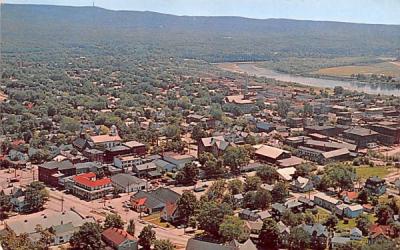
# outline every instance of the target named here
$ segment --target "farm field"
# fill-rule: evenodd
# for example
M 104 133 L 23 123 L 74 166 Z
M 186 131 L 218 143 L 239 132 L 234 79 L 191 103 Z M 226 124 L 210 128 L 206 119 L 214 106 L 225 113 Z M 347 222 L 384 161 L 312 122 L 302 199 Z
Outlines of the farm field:
M 378 75 L 383 74 L 387 76 L 400 77 L 400 62 L 383 62 L 369 65 L 351 66 L 345 66 L 325 68 L 319 70 L 315 72 L 315 74 L 331 76 L 344 77 L 348 77 L 354 74 L 376 74 Z
M 366 167 L 357 167 L 356 169 L 356 173 L 358 177 L 364 180 L 370 178 L 368 177 L 377 176 L 381 178 L 382 178 L 388 175 L 390 171 L 385 167 L 370 167 L 364 166 Z

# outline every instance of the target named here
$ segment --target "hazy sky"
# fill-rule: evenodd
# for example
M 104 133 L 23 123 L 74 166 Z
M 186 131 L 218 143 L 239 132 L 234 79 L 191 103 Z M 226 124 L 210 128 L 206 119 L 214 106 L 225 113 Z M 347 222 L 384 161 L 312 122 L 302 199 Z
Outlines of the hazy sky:
M 284 18 L 314 20 L 324 20 L 365 23 L 400 24 L 400 0 L 95 0 L 95 5 L 109 9 L 118 10 L 146 10 L 179 15 L 225 16 L 240 16 L 258 18 Z M 45 4 L 64 5 L 85 6 L 92 5 L 93 0 L 0 0 L 7 3 L 20 3 Z

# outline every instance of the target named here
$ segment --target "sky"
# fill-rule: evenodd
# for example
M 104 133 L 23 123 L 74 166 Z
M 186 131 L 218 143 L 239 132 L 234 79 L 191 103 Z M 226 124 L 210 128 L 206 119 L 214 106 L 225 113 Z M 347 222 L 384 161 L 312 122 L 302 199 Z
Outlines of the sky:
M 319 20 L 364 23 L 389 24 L 400 24 L 400 0 L 5 0 L 0 0 L 7 3 L 28 4 L 45 4 L 75 6 L 91 6 L 94 1 L 96 6 L 114 10 L 127 10 L 150 11 L 179 15 L 202 16 L 239 16 L 264 19 L 269 18 L 284 18 L 304 20 Z

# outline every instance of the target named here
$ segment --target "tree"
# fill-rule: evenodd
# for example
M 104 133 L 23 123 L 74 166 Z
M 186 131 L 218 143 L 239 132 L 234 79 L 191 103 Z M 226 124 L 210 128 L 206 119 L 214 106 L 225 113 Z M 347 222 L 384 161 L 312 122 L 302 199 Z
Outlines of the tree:
M 135 235 L 135 223 L 133 219 L 130 219 L 128 225 L 127 229 L 127 233 L 128 233 L 133 236 Z
M 360 229 L 362 231 L 363 235 L 368 235 L 369 231 L 369 226 L 370 228 L 371 223 L 367 215 L 363 214 L 360 214 L 356 219 L 356 227 Z
M 280 182 L 273 187 L 273 188 L 271 192 L 273 202 L 279 202 L 281 203 L 285 201 L 288 195 L 288 191 L 287 187 L 284 183 Z
M 257 170 L 256 175 L 260 177 L 262 181 L 268 184 L 273 184 L 279 177 L 279 175 L 275 168 L 271 166 L 265 165 L 263 166 L 262 166 Z
M 7 212 L 9 212 L 12 206 L 10 199 L 10 196 L 6 195 L 4 192 L 4 190 L 1 190 L 0 193 L 0 220 L 7 218 Z
M 303 116 L 306 117 L 311 116 L 313 113 L 313 107 L 307 102 L 305 102 L 303 106 Z
M 388 225 L 393 219 L 393 211 L 388 205 L 384 204 L 380 204 L 377 209 L 376 212 L 377 222 L 382 225 Z
M 176 177 L 176 181 L 181 184 L 186 185 L 191 185 L 195 183 L 198 176 L 199 170 L 197 166 L 193 163 L 187 163 L 178 173 Z
M 110 228 L 114 228 L 123 229 L 124 227 L 124 223 L 120 215 L 118 214 L 110 213 L 112 214 L 107 214 L 106 218 L 105 219 L 104 228 L 106 229 Z
M 297 213 L 297 214 L 290 211 L 291 210 L 287 210 L 283 212 L 282 217 L 281 219 L 284 224 L 288 226 L 293 227 L 300 225 L 304 220 L 303 214 L 301 213 Z
M 349 190 L 353 188 L 354 186 L 355 170 L 353 167 L 344 165 L 342 164 L 333 164 L 326 167 L 321 182 L 325 184 L 327 187 L 331 187 L 337 189 L 339 186 L 339 193 L 343 190 Z
M 254 199 L 254 204 L 255 208 L 264 210 L 264 209 L 268 208 L 271 203 L 272 199 L 271 193 L 267 190 L 260 188 L 256 191 Z
M 224 164 L 225 164 L 231 168 L 232 173 L 238 174 L 240 172 L 240 168 L 246 164 L 249 160 L 249 157 L 245 148 L 241 147 L 235 147 L 229 146 L 225 151 L 223 156 Z
M 364 189 L 360 191 L 357 198 L 360 203 L 363 204 L 367 204 L 368 202 L 369 196 L 369 192 L 365 189 Z
M 90 222 L 86 222 L 80 227 L 78 231 L 74 233 L 70 240 L 71 247 L 74 249 L 87 250 L 93 250 L 102 249 L 103 245 L 102 241 L 101 240 L 101 228 L 99 224 Z
M 44 185 L 40 182 L 32 182 L 31 184 L 27 186 L 25 193 L 25 198 L 27 211 L 31 212 L 35 212 L 40 210 L 42 209 L 44 204 L 48 197 L 48 194 L 46 190 Z
M 247 191 L 254 191 L 258 189 L 262 183 L 261 178 L 257 176 L 249 176 L 246 178 L 245 189 Z
M 191 135 L 194 140 L 198 141 L 202 138 L 203 138 L 207 137 L 207 133 L 204 131 L 203 127 L 198 124 L 199 125 L 194 126 L 193 130 Z
M 194 215 L 195 211 L 195 210 L 198 206 L 198 202 L 196 196 L 191 192 L 189 191 L 185 191 L 179 199 L 177 203 L 177 208 L 185 223 L 188 223 L 190 217 Z
M 374 242 L 373 244 L 367 245 L 362 246 L 361 250 L 386 250 L 397 249 L 396 245 L 394 241 L 388 240 L 384 239 L 386 240 L 379 240 Z
M 156 240 L 154 241 L 154 245 L 153 249 L 156 250 L 174 250 L 175 248 L 173 244 L 168 240 Z
M 55 235 L 50 231 L 52 230 L 44 229 L 43 229 L 41 225 L 37 225 L 35 229 L 37 233 L 38 233 L 40 234 L 40 238 L 38 242 L 37 243 L 40 247 L 40 248 L 44 249 L 48 249 L 53 240 L 53 239 Z
M 341 86 L 335 86 L 334 89 L 334 94 L 337 95 L 342 95 L 344 92 L 344 88 Z
M 290 102 L 286 101 L 287 100 L 280 99 L 277 103 L 277 111 L 279 116 L 283 118 L 286 118 L 290 108 Z
M 38 249 L 36 248 L 36 244 L 33 244 L 28 234 L 25 233 L 18 236 L 15 235 L 15 233 L 6 231 L 6 233 L 0 237 L 1 239 L 1 244 L 3 248 L 3 249 L 8 250 L 17 250 L 15 249 L 21 250 Z
M 334 215 L 330 215 L 326 220 L 324 224 L 329 228 L 333 230 L 337 225 L 339 221 L 338 222 L 338 218 Z
M 388 204 L 388 205 L 392 210 L 394 214 L 398 214 L 400 209 L 396 198 L 394 197 L 393 197 Z
M 262 246 L 267 249 L 276 249 L 278 248 L 279 238 L 279 230 L 276 221 L 270 218 L 266 218 L 268 219 L 264 219 L 262 228 L 260 232 L 259 238 L 261 246 Z
M 61 131 L 68 132 L 74 132 L 78 131 L 80 127 L 80 123 L 76 120 L 72 118 L 68 117 L 64 117 L 61 122 L 61 123 L 60 127 Z
M 223 166 L 221 161 L 211 159 L 206 161 L 203 167 L 204 172 L 205 170 L 205 175 L 209 178 L 215 178 L 223 176 L 225 174 L 225 170 Z
M 228 190 L 230 191 L 231 195 L 234 195 L 242 193 L 244 189 L 244 186 L 242 181 L 238 179 L 235 179 L 228 182 Z
M 301 250 L 305 249 L 309 246 L 310 242 L 310 237 L 306 231 L 300 227 L 294 227 L 296 228 L 292 228 L 290 233 L 288 241 L 289 243 L 289 249 L 294 250 Z
M 205 194 L 206 200 L 209 201 L 213 200 L 214 201 L 221 201 L 223 198 L 226 191 L 226 186 L 225 188 L 226 182 L 225 180 L 219 180 L 214 182 L 213 183 L 209 188 Z
M 235 239 L 241 241 L 245 240 L 248 235 L 246 235 L 244 228 L 244 222 L 239 218 L 235 216 L 226 216 L 221 224 L 220 223 L 219 230 L 219 234 L 221 238 L 222 238 L 224 242 L 227 242 L 231 241 Z
M 146 226 L 145 226 L 141 232 L 138 237 L 138 244 L 141 245 L 144 250 L 150 250 L 153 243 L 156 239 L 155 233 L 153 229 L 152 231 L 152 226 L 148 225 Z
M 294 174 L 292 175 L 293 179 L 297 179 L 299 176 L 303 177 L 307 177 L 309 176 L 311 171 L 312 171 L 312 167 L 311 165 L 307 163 L 303 163 L 296 167 L 296 170 Z
M 233 210 L 229 205 L 225 203 L 219 204 L 213 201 L 209 201 L 202 204 L 200 208 L 199 212 L 197 216 L 198 224 L 199 229 L 203 230 L 211 236 L 218 237 L 219 235 L 219 227 L 222 222 L 226 216 L 233 215 Z

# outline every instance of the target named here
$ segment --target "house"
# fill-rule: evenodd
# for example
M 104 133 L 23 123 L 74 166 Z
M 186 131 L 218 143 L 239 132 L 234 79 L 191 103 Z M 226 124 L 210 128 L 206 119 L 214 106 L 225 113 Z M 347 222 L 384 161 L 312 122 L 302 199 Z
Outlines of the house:
M 179 154 L 172 152 L 167 152 L 163 154 L 163 160 L 172 164 L 175 165 L 178 170 L 183 168 L 186 164 L 190 163 L 195 159 L 193 156 L 189 155 L 185 155 Z
M 140 165 L 135 165 L 132 167 L 132 171 L 139 177 L 141 177 L 148 176 L 149 172 L 156 171 L 157 169 L 157 167 L 154 162 L 148 162 L 150 163 L 138 164 Z
M 364 185 L 364 188 L 372 194 L 377 195 L 383 195 L 386 191 L 386 185 L 385 180 L 380 178 L 376 176 L 377 177 L 371 177 L 367 179 Z
M 242 244 L 237 241 L 238 240 L 233 240 L 227 244 L 227 246 L 231 246 L 236 250 L 256 250 L 258 249 L 251 239 L 248 239 L 243 243 Z
M 352 202 L 357 200 L 358 196 L 358 192 L 350 191 L 342 191 L 340 194 L 341 199 L 347 204 L 351 204 Z
M 139 191 L 140 190 L 144 190 L 148 188 L 148 182 L 128 174 L 122 173 L 121 174 L 117 174 L 111 177 L 111 181 L 113 186 L 116 191 L 124 193 L 135 192 Z
M 273 203 L 271 206 L 271 214 L 276 217 L 279 217 L 283 215 L 283 213 L 287 210 L 286 206 L 283 205 L 285 204 L 277 203 Z
M 204 241 L 200 239 L 190 238 L 192 239 L 189 239 L 187 244 L 186 246 L 186 250 L 229 250 L 238 250 L 233 246 L 228 246 L 216 243 Z
M 130 150 L 130 154 L 138 156 L 142 156 L 146 154 L 147 153 L 147 149 L 145 144 L 135 141 L 130 141 L 122 143 L 122 145 L 128 147 Z
M 175 224 L 182 218 L 179 212 L 177 203 L 169 202 L 167 202 L 163 210 L 162 210 L 160 218 L 164 221 L 171 222 L 169 223 Z
M 168 202 L 169 203 L 176 204 L 181 196 L 177 193 L 171 190 L 166 188 L 161 187 L 159 188 L 148 192 L 140 190 L 136 194 L 132 195 L 130 199 L 133 209 L 138 212 L 145 212 L 149 214 L 162 211 Z
M 157 167 L 159 169 L 163 172 L 172 172 L 176 170 L 177 166 L 169 162 L 165 161 L 161 159 L 157 159 L 159 160 L 155 160 L 154 163 Z
M 363 213 L 363 209 L 362 205 L 356 204 L 357 205 L 340 204 L 336 206 L 336 214 L 342 217 L 352 218 L 356 218 L 357 217 Z
M 351 241 L 352 240 L 348 237 L 338 236 L 336 235 L 331 238 L 331 249 L 337 249 L 341 247 L 347 243 Z
M 255 158 L 262 162 L 268 162 L 266 163 L 276 164 L 278 160 L 287 159 L 285 158 L 290 158 L 291 156 L 290 152 L 277 148 L 265 145 L 261 145 L 260 147 L 256 148 L 255 154 Z
M 96 174 L 92 172 L 88 172 L 90 173 L 80 174 L 68 179 L 65 183 L 65 187 L 68 191 L 77 196 L 85 200 L 93 200 L 97 199 L 102 198 L 111 193 L 114 189 L 110 178 L 97 179 Z
M 108 149 L 117 146 L 121 145 L 122 141 L 122 140 L 118 134 L 118 133 L 117 129 L 115 125 L 113 125 L 109 134 L 105 135 L 98 135 L 90 136 L 88 140 L 89 145 L 94 145 L 90 147 L 92 147 Z
M 323 193 L 319 193 L 314 196 L 314 200 L 313 200 L 315 204 L 330 211 L 335 211 L 337 205 L 341 204 L 341 201 L 338 200 Z
M 244 219 L 242 220 L 246 220 L 255 221 L 259 219 L 259 215 L 255 212 L 248 209 L 243 209 L 243 210 L 239 212 L 239 218 Z
M 354 229 L 353 227 L 350 231 L 350 239 L 353 240 L 361 240 L 363 236 L 362 232 L 359 228 L 355 227 Z
M 290 228 L 287 226 L 281 221 L 280 220 L 277 224 L 278 229 L 280 237 L 280 238 L 282 245 L 286 245 L 288 244 L 288 240 L 290 235 Z
M 291 187 L 293 191 L 298 192 L 308 192 L 312 190 L 313 190 L 313 183 L 310 179 L 299 176 L 297 179 L 292 181 Z
M 237 195 L 233 195 L 233 203 L 237 206 L 241 206 L 244 198 L 243 194 L 235 194 Z
M 372 224 L 369 229 L 368 243 L 371 244 L 381 240 L 386 240 L 393 236 L 394 236 L 394 228 L 390 225 L 386 225 Z
M 119 155 L 114 157 L 114 166 L 120 169 L 131 169 L 133 166 L 141 164 L 142 161 L 141 158 L 135 155 Z
M 312 236 L 314 236 L 321 240 L 321 242 L 326 242 L 326 241 L 329 236 L 329 232 L 326 227 L 321 224 L 317 223 L 317 224 L 310 225 L 304 224 L 302 226 L 303 230 L 311 237 Z
M 315 206 L 314 202 L 311 200 L 303 196 L 300 197 L 296 200 L 301 203 L 302 203 L 304 208 L 314 208 Z
M 257 122 L 256 124 L 256 128 L 257 132 L 261 133 L 262 132 L 270 133 L 271 132 L 276 128 L 273 124 L 265 122 Z
M 373 130 L 359 127 L 355 127 L 357 128 L 352 128 L 344 131 L 343 134 L 344 138 L 348 139 L 352 141 L 360 148 L 366 148 L 370 143 L 374 143 L 378 142 L 379 134 Z
M 76 174 L 76 169 L 72 162 L 68 161 L 56 162 L 58 161 L 50 161 L 52 162 L 47 162 L 40 165 L 39 164 L 38 171 L 39 181 L 40 181 L 48 185 L 55 187 L 59 187 L 59 182 L 60 178 L 65 177 L 71 176 Z
M 305 162 L 304 160 L 300 158 L 295 156 L 291 156 L 290 158 L 286 158 L 281 160 L 278 160 L 277 163 L 280 168 L 293 167 L 299 166 L 300 165 Z
M 293 212 L 303 212 L 303 203 L 300 202 L 296 200 L 290 200 L 286 202 L 285 201 L 284 205 L 286 208 Z
M 102 239 L 106 244 L 114 249 L 119 250 L 137 250 L 138 248 L 138 241 L 131 235 L 125 231 L 121 229 L 113 228 L 108 228 L 102 232 Z
M 277 170 L 278 173 L 280 178 L 285 181 L 291 181 L 292 179 L 292 175 L 296 172 L 296 168 L 292 167 L 287 167 L 289 168 L 282 168 Z
M 76 170 L 76 174 L 80 174 L 84 173 L 91 172 L 97 173 L 103 170 L 103 166 L 95 162 L 87 162 L 83 163 L 78 163 L 74 165 Z
M 255 242 L 257 242 L 259 238 L 259 235 L 263 225 L 263 222 L 260 220 L 256 220 L 258 221 L 245 221 L 245 225 L 250 234 L 250 239 Z
M 221 155 L 225 150 L 229 144 L 230 143 L 226 142 L 224 136 L 215 136 L 213 137 L 201 138 L 198 143 L 198 157 L 204 153 L 205 152 L 213 153 L 215 155 Z
M 37 225 L 41 225 L 45 229 L 51 229 L 53 232 L 52 246 L 63 244 L 68 242 L 74 233 L 76 231 L 86 222 L 95 222 L 94 218 L 90 217 L 85 217 L 76 212 L 77 211 L 70 210 L 63 212 L 49 212 L 45 214 L 35 214 L 27 218 L 16 217 L 12 219 L 5 222 L 5 228 L 17 236 L 19 236 L 23 234 L 27 234 L 30 239 L 34 242 L 40 241 L 40 235 L 36 229 Z
M 14 197 L 10 198 L 10 202 L 12 206 L 12 210 L 19 213 L 27 211 L 26 210 L 26 206 L 28 205 L 27 203 L 24 195 L 18 197 Z

